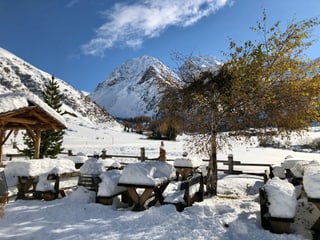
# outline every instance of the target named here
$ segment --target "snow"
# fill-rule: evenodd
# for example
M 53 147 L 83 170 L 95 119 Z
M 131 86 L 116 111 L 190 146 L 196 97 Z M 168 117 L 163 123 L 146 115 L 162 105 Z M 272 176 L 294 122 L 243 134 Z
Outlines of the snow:
M 184 194 L 184 190 L 181 190 L 181 182 L 170 182 L 166 189 L 166 193 L 165 197 L 164 202 L 173 203 L 175 203 L 184 202 L 184 198 L 183 200 Z
M 219 172 L 218 181 L 218 195 L 214 197 L 205 197 L 204 201 L 196 203 L 182 212 L 177 212 L 173 205 L 157 205 L 140 212 L 134 212 L 116 198 L 111 206 L 95 203 L 95 193 L 81 186 L 64 198 L 51 201 L 31 200 L 24 200 L 10 201 L 4 208 L 5 215 L 0 221 L 0 233 L 1 239 L 12 240 L 18 239 L 22 240 L 31 239 L 35 240 L 76 239 L 192 239 L 234 240 L 251 239 L 267 240 L 272 239 L 306 239 L 297 233 L 287 234 L 274 234 L 262 228 L 260 221 L 259 188 L 264 186 L 263 177 L 243 174 L 239 175 L 227 175 Z M 160 141 L 149 140 L 140 135 L 123 132 L 121 128 L 106 128 L 85 122 L 77 118 L 66 119 L 68 128 L 66 132 L 63 146 L 66 150 L 91 155 L 105 149 L 108 154 L 131 155 L 139 155 L 141 146 L 145 148 L 147 157 L 156 158 L 159 154 Z M 320 160 L 319 153 L 308 153 L 294 152 L 288 149 L 259 148 L 256 142 L 249 144 L 233 141 L 231 151 L 228 147 L 218 153 L 218 159 L 227 159 L 228 154 L 232 153 L 236 161 L 252 163 L 268 163 L 280 166 L 286 156 L 291 155 L 297 159 Z M 45 171 L 59 171 L 74 170 L 74 161 L 64 154 L 47 167 L 49 160 L 28 160 L 27 162 L 15 160 L 6 162 L 5 172 L 8 179 L 13 175 L 30 174 L 41 174 Z M 102 179 L 110 178 L 109 186 L 101 190 L 100 194 L 110 194 L 117 191 L 114 187 L 118 177 L 123 175 L 126 170 L 106 171 L 105 165 L 119 164 L 121 162 L 135 163 L 133 159 L 120 158 L 120 159 L 93 160 L 89 158 L 86 162 L 91 163 L 95 172 L 99 172 Z M 177 141 L 163 141 L 168 159 L 180 158 L 185 150 L 185 143 L 187 136 L 178 136 Z M 305 136 L 293 138 L 293 143 L 319 137 L 320 133 L 317 129 L 311 129 Z M 143 169 L 151 176 L 144 183 L 154 181 L 153 177 L 159 177 L 158 172 L 146 162 L 147 167 Z M 11 151 L 12 147 L 10 143 L 13 139 L 11 135 L 4 147 L 4 153 Z M 174 163 L 167 161 L 163 172 L 170 175 L 170 165 Z M 245 171 L 263 172 L 266 168 L 251 168 L 246 167 Z M 287 192 L 290 199 L 291 188 L 281 182 L 282 189 Z M 178 187 L 171 183 L 168 188 L 166 194 Z M 133 171 L 137 167 L 128 167 L 132 174 L 140 174 Z M 127 183 L 132 177 L 131 173 L 124 179 Z M 19 133 L 16 140 L 21 144 L 21 134 Z M 177 200 L 183 195 L 178 193 Z M 7 181 L 10 188 L 12 181 Z M 65 167 L 56 164 L 63 163 Z M 278 203 L 283 208 L 288 207 Z M 307 167 L 304 174 L 308 174 Z M 139 166 L 139 163 L 131 166 Z M 104 180 L 99 184 L 105 184 Z
M 318 199 L 320 199 L 320 165 L 318 164 L 312 163 L 306 166 L 305 165 L 303 180 L 304 184 L 304 188 L 306 192 L 308 197 Z
M 270 203 L 269 208 L 269 212 L 272 217 L 287 218 L 291 218 L 295 217 L 297 204 L 295 188 L 293 184 L 289 183 L 287 179 L 283 180 L 277 177 L 275 177 L 267 181 L 267 183 L 263 186 L 267 194 L 269 203 Z
M 112 196 L 125 190 L 127 189 L 125 188 L 117 185 L 119 181 L 120 176 L 122 171 L 120 170 L 109 170 L 111 171 L 104 172 L 99 175 L 100 179 L 102 180 L 100 184 L 99 182 L 99 187 L 98 191 L 97 196 Z
M 71 160 L 75 163 L 84 163 L 87 159 L 88 161 L 88 158 L 86 154 L 82 152 L 77 153 L 75 156 L 68 156 L 65 158 L 67 158 Z
M 38 176 L 47 173 L 61 174 L 62 173 L 68 173 L 76 171 L 75 167 L 74 162 L 68 159 L 33 159 L 31 160 L 22 160 L 8 161 L 6 166 L 4 170 L 6 176 Z
M 81 174 L 98 175 L 103 172 L 105 171 L 105 170 L 104 166 L 102 162 L 95 158 L 91 158 L 84 162 L 84 163 L 80 168 L 80 172 Z
M 175 170 L 173 166 L 163 161 L 148 160 L 146 161 L 137 163 L 133 163 L 128 165 L 124 168 L 118 183 L 125 184 L 131 184 L 147 186 L 156 186 L 160 184 L 165 181 L 170 180 L 174 178 L 176 174 Z
M 46 191 L 50 191 L 54 190 L 54 183 L 47 180 L 48 174 L 42 174 L 39 176 L 39 180 L 36 186 L 36 191 L 41 191 L 45 192 Z
M 174 164 L 175 167 L 185 167 L 194 168 L 198 167 L 203 164 L 202 160 L 192 158 L 182 157 L 184 158 L 179 158 L 175 159 Z

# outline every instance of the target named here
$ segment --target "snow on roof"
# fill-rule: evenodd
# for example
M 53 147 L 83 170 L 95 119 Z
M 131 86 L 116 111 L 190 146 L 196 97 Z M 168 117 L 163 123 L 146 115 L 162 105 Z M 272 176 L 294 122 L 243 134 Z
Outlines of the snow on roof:
M 119 183 L 124 184 L 129 184 L 149 186 L 156 186 L 164 181 L 169 180 L 175 177 L 176 171 L 174 167 L 166 162 L 153 160 L 148 161 L 133 163 L 128 165 L 124 168 L 121 177 L 120 175 Z
M 0 94 L 0 114 L 3 113 L 11 112 L 17 110 L 25 108 L 30 107 L 30 103 L 31 103 L 39 107 L 43 110 L 49 115 L 55 119 L 63 125 L 66 126 L 66 123 L 63 117 L 52 108 L 49 106 L 38 97 L 36 95 L 29 93 L 6 93 L 4 94 Z
M 287 218 L 292 218 L 295 216 L 296 212 L 297 201 L 296 198 L 295 187 L 285 179 L 284 181 L 277 177 L 274 177 L 267 182 L 264 186 L 267 194 L 269 203 L 270 203 L 269 208 L 269 212 L 272 217 Z

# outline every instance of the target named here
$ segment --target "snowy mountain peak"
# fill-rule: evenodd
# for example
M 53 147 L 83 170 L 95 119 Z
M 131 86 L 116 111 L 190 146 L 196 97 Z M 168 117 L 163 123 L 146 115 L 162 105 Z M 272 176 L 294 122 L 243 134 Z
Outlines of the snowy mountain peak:
M 198 74 L 204 70 L 208 70 L 215 71 L 219 69 L 219 68 L 223 63 L 223 62 L 212 56 L 192 56 L 185 61 L 183 65 L 179 68 L 179 72 L 181 77 L 184 81 L 191 82 L 193 81 L 193 76 L 197 76 Z
M 142 57 L 131 59 L 125 62 L 113 71 L 106 80 L 98 85 L 94 92 L 90 94 L 91 99 L 101 106 L 108 110 L 111 115 L 121 118 L 130 118 L 143 115 L 154 117 L 158 110 L 158 105 L 165 89 L 169 87 L 178 87 L 182 85 L 177 75 L 166 66 L 158 59 L 148 56 L 142 56 Z

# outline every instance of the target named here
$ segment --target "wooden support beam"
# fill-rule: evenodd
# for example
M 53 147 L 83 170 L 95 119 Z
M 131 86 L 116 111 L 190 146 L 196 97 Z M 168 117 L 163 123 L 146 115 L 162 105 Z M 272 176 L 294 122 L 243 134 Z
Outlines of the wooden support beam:
M 11 129 L 7 135 L 6 137 L 5 132 L 5 131 L 2 127 L 0 130 L 0 164 L 2 164 L 2 154 L 3 146 L 4 144 L 12 133 L 13 131 L 13 129 Z
M 39 124 L 39 122 L 35 120 L 31 119 L 23 118 L 16 117 L 12 117 L 9 119 L 10 121 L 11 122 L 24 124 L 33 125 Z
M 36 109 L 32 109 L 32 115 L 33 115 L 42 121 L 42 122 L 47 124 L 50 125 L 50 128 L 54 129 L 58 129 L 57 128 L 55 125 L 56 124 L 53 124 L 51 120 L 47 118 L 42 117 L 41 115 L 37 113 Z
M 15 116 L 22 115 L 26 115 L 28 112 L 29 111 L 37 107 L 33 106 L 30 106 L 32 107 L 28 107 L 20 109 L 6 113 L 1 114 L 1 119 L 7 119 Z
M 35 150 L 34 157 L 35 159 L 39 159 L 40 154 L 40 150 L 41 136 L 41 131 L 40 129 L 36 129 L 35 140 L 34 145 L 35 143 Z
M 2 164 L 2 154 L 3 144 L 4 134 L 4 130 L 2 129 L 0 129 L 0 164 Z
M 7 135 L 8 136 L 5 136 L 5 132 L 4 130 L 4 135 L 3 142 L 1 142 L 1 145 L 3 145 L 8 139 L 11 134 L 12 134 L 13 130 L 12 128 Z
M 33 132 L 33 131 L 28 125 L 24 125 L 24 126 L 26 130 L 28 135 L 32 138 L 33 142 L 37 141 L 36 140 L 36 136 Z

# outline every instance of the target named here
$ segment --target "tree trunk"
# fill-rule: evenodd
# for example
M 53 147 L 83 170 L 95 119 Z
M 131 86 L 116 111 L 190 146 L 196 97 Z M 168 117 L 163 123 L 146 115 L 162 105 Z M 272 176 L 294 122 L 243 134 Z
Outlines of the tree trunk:
M 207 190 L 208 194 L 213 195 L 213 196 L 217 195 L 217 184 L 218 180 L 217 167 L 217 145 L 216 141 L 217 137 L 217 134 L 214 130 L 211 135 L 210 148 L 210 158 L 208 167 L 207 180 Z

